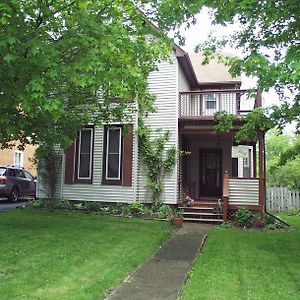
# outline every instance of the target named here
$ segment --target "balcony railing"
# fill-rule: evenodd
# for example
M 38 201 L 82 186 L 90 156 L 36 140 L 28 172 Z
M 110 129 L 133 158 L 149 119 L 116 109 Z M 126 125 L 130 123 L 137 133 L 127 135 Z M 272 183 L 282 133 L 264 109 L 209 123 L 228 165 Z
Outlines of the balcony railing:
M 214 90 L 210 91 L 199 91 L 181 92 L 179 102 L 179 118 L 191 118 L 212 117 L 216 112 L 221 111 L 225 111 L 230 114 L 238 115 L 245 115 L 256 107 L 261 105 L 259 97 L 249 97 L 246 90 Z

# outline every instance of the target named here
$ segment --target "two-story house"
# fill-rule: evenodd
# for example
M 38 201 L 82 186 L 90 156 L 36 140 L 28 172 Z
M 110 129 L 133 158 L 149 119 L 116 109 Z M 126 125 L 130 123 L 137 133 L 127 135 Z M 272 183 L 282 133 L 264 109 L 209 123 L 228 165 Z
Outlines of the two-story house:
M 191 155 L 180 157 L 171 174 L 165 178 L 162 199 L 164 203 L 175 205 L 183 191 L 188 193 L 197 201 L 194 209 L 186 210 L 185 219 L 214 219 L 209 212 L 198 208 L 210 209 L 219 198 L 223 201 L 225 221 L 227 217 L 227 211 L 238 206 L 247 206 L 254 210 L 263 211 L 265 200 L 264 158 L 263 147 L 264 142 L 263 133 L 258 133 L 259 150 L 257 155 L 256 142 L 245 142 L 238 144 L 235 139 L 235 133 L 244 121 L 238 119 L 234 125 L 234 129 L 227 133 L 216 133 L 214 129 L 214 112 L 225 111 L 238 116 L 245 115 L 255 107 L 261 105 L 260 95 L 255 99 L 247 99 L 245 90 L 240 90 L 241 81 L 230 76 L 226 67 L 213 60 L 210 64 L 203 66 L 200 54 L 188 54 L 175 44 L 170 62 L 160 62 L 157 70 L 151 73 L 148 79 L 148 90 L 155 95 L 157 112 L 149 114 L 145 121 L 152 129 L 153 136 L 159 134 L 155 129 L 169 130 L 171 134 L 168 145 L 176 145 L 178 149 L 187 150 Z M 122 124 L 114 124 L 114 128 L 107 126 L 88 126 L 79 133 L 77 138 L 62 157 L 62 166 L 57 183 L 57 197 L 72 200 L 109 202 L 151 202 L 151 194 L 147 187 L 147 177 L 139 154 L 137 137 L 135 132 L 138 127 L 138 119 L 136 115 L 132 117 L 131 132 L 126 135 L 122 134 Z M 38 196 L 43 198 L 43 187 L 40 183 Z M 256 162 L 258 157 L 258 168 Z

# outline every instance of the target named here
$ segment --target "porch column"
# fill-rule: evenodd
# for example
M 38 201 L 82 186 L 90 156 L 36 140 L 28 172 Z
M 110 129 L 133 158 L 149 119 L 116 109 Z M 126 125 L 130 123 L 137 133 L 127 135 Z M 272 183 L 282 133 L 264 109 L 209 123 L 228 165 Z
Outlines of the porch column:
M 259 204 L 262 208 L 264 212 L 265 210 L 265 201 L 266 193 L 265 174 L 265 160 L 264 141 L 264 133 L 260 131 L 258 132 L 259 152 L 259 177 Z

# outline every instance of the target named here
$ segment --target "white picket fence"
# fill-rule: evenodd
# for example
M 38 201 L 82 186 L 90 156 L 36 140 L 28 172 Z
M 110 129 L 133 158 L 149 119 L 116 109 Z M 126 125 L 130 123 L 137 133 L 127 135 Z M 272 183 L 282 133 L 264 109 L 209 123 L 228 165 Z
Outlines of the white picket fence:
M 266 195 L 266 205 L 267 211 L 283 212 L 287 211 L 290 207 L 300 208 L 300 192 L 297 192 L 291 191 L 287 188 L 283 187 L 274 187 L 270 188 L 267 188 Z

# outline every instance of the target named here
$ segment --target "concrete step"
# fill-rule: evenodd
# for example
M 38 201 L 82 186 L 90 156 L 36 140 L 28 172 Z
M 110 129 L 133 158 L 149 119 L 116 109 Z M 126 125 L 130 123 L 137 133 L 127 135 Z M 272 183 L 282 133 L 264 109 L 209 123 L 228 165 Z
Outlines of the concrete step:
M 191 215 L 206 216 L 215 216 L 213 217 L 224 216 L 221 214 L 209 213 L 195 212 L 185 212 L 182 214 L 187 215 Z
M 221 219 L 212 219 L 196 218 L 184 218 L 184 221 L 198 222 L 209 223 L 221 223 L 224 221 Z
M 188 206 L 186 207 L 178 207 L 179 209 L 186 210 L 208 210 L 210 211 L 214 208 L 212 207 L 204 207 L 190 206 L 190 207 Z

